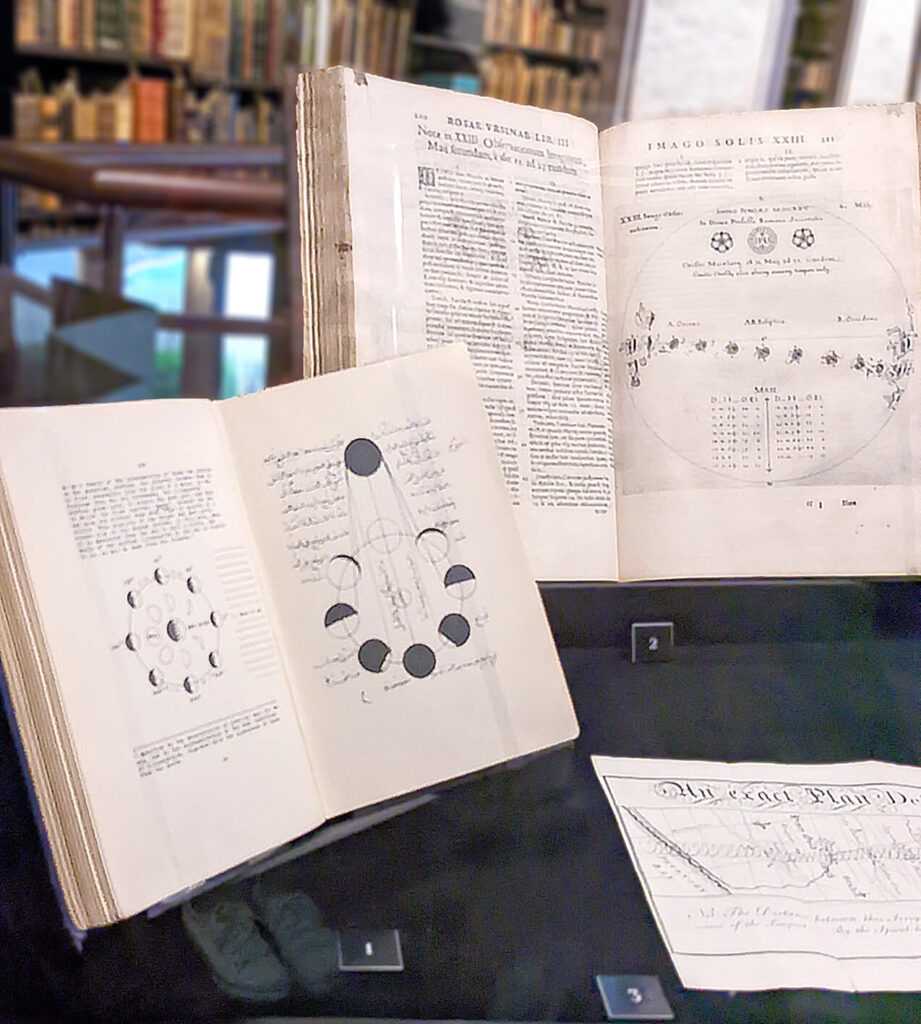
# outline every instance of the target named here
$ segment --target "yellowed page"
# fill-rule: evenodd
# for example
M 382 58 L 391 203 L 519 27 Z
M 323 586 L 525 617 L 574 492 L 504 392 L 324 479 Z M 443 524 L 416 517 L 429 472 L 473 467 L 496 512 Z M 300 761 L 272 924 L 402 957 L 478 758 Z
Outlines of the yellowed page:
M 220 404 L 251 519 L 272 584 L 273 604 L 309 750 L 328 814 L 338 814 L 565 741 L 576 735 L 577 726 L 543 609 L 518 536 L 471 365 L 462 346 L 452 346 L 300 382 Z
M 794 988 L 895 992 L 918 991 L 916 966 L 921 954 L 921 936 L 914 924 L 921 915 L 921 891 L 917 869 L 918 808 L 921 803 L 921 768 L 871 761 L 808 765 L 747 762 L 731 763 L 592 756 L 592 763 L 618 824 L 661 937 L 684 988 L 741 991 Z
M 919 465 L 917 440 L 921 410 L 916 368 L 919 285 L 919 172 L 915 109 L 909 106 L 790 111 L 629 124 L 603 133 L 601 144 L 608 261 L 610 344 L 614 366 L 620 571 L 623 578 L 882 574 L 918 572 Z
M 267 611 L 264 583 L 254 555 L 237 487 L 210 402 L 175 401 L 53 409 L 0 411 L 0 469 L 27 565 L 90 812 L 121 916 L 126 916 L 309 830 L 323 820 Z
M 540 579 L 612 579 L 617 575 L 614 529 L 609 368 L 605 334 L 605 296 L 597 133 L 594 125 L 565 114 L 343 71 L 353 240 L 357 361 L 362 364 L 455 341 L 468 344 L 534 574 Z

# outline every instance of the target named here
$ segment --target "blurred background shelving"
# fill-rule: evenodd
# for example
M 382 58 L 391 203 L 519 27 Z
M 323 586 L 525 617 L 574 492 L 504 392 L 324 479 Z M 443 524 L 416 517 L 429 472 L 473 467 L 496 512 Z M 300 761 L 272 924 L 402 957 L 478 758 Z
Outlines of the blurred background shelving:
M 151 174 L 189 174 L 279 190 L 270 216 L 245 216 L 240 210 L 143 208 L 70 198 L 47 188 L 14 186 L 0 176 L 0 273 L 19 283 L 0 319 L 0 361 L 19 368 L 40 361 L 35 346 L 54 318 L 45 289 L 55 276 L 153 306 L 172 326 L 157 331 L 153 393 L 233 393 L 299 375 L 299 276 L 296 209 L 285 199 L 284 183 L 293 171 L 292 70 L 340 64 L 388 76 L 571 112 L 605 127 L 620 120 L 776 107 L 913 99 L 917 92 L 921 0 L 585 0 L 8 0 L 0 5 L 0 135 L 32 154 Z M 253 290 L 251 327 L 233 335 L 218 330 L 226 294 L 238 301 L 240 288 Z M 227 277 L 239 254 L 264 260 L 267 271 L 243 276 L 228 290 Z M 175 317 L 215 317 L 212 333 L 178 329 Z M 2 391 L 9 374 L 0 369 L 0 402 L 38 400 L 29 390 Z

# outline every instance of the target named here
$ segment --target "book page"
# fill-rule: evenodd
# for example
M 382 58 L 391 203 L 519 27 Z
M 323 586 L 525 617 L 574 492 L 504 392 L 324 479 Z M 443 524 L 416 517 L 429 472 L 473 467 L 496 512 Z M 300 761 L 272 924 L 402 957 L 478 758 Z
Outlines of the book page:
M 357 357 L 359 365 L 451 342 L 466 342 L 473 359 L 505 475 L 535 574 L 541 580 L 616 578 L 608 359 L 606 345 L 603 243 L 596 129 L 588 122 L 560 113 L 344 72 L 353 245 Z
M 543 609 L 518 536 L 471 365 L 461 345 L 323 376 L 221 403 L 253 527 L 271 578 L 273 603 L 308 745 L 328 815 L 345 812 L 566 741 L 578 730 Z
M 612 355 L 615 385 L 619 545 L 622 577 L 885 574 L 917 571 L 920 471 L 917 443 L 921 400 L 915 368 L 919 290 L 919 181 L 916 121 L 912 105 L 841 110 L 802 110 L 632 124 L 609 130 L 602 138 Z
M 232 472 L 210 402 L 146 402 L 54 409 L 0 411 L 0 466 L 40 614 L 42 627 L 104 861 L 123 917 L 305 832 L 323 820 L 267 610 L 264 588 Z
M 921 853 L 921 769 L 872 761 L 821 765 L 735 764 L 594 756 L 593 765 L 613 811 L 663 941 L 685 988 L 749 991 L 789 987 L 860 991 L 917 991 L 919 986 L 916 964 L 921 956 L 921 881 L 916 867 Z

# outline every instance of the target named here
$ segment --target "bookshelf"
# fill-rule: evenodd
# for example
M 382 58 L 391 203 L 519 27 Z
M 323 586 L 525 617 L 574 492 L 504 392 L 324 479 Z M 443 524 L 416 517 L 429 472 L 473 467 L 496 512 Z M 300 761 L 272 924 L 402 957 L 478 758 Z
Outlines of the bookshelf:
M 602 4 L 560 0 L 449 0 L 438 17 L 429 6 L 419 4 L 415 32 L 411 38 L 413 54 L 409 77 L 423 83 L 476 91 L 498 98 L 565 111 L 597 121 L 601 127 L 609 124 L 619 78 L 616 67 L 624 51 L 623 33 L 629 9 L 637 7 L 640 0 L 609 0 Z M 615 69 L 606 66 L 613 60 Z
M 854 0 L 801 0 L 794 36 L 784 93 L 784 107 L 816 107 L 835 105 L 854 8 Z

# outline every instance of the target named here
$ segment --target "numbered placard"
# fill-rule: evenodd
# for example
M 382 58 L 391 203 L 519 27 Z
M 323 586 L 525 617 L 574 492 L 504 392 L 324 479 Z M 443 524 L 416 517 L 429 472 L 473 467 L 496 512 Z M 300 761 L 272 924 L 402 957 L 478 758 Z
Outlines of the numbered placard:
M 395 929 L 375 929 L 349 928 L 338 931 L 338 942 L 339 967 L 341 971 L 402 971 L 404 967 L 399 932 Z
M 631 625 L 631 659 L 632 663 L 669 661 L 673 658 L 674 644 L 674 626 L 672 622 L 636 622 Z
M 673 1020 L 674 1016 L 657 976 L 617 975 L 597 975 L 596 981 L 609 1020 Z

